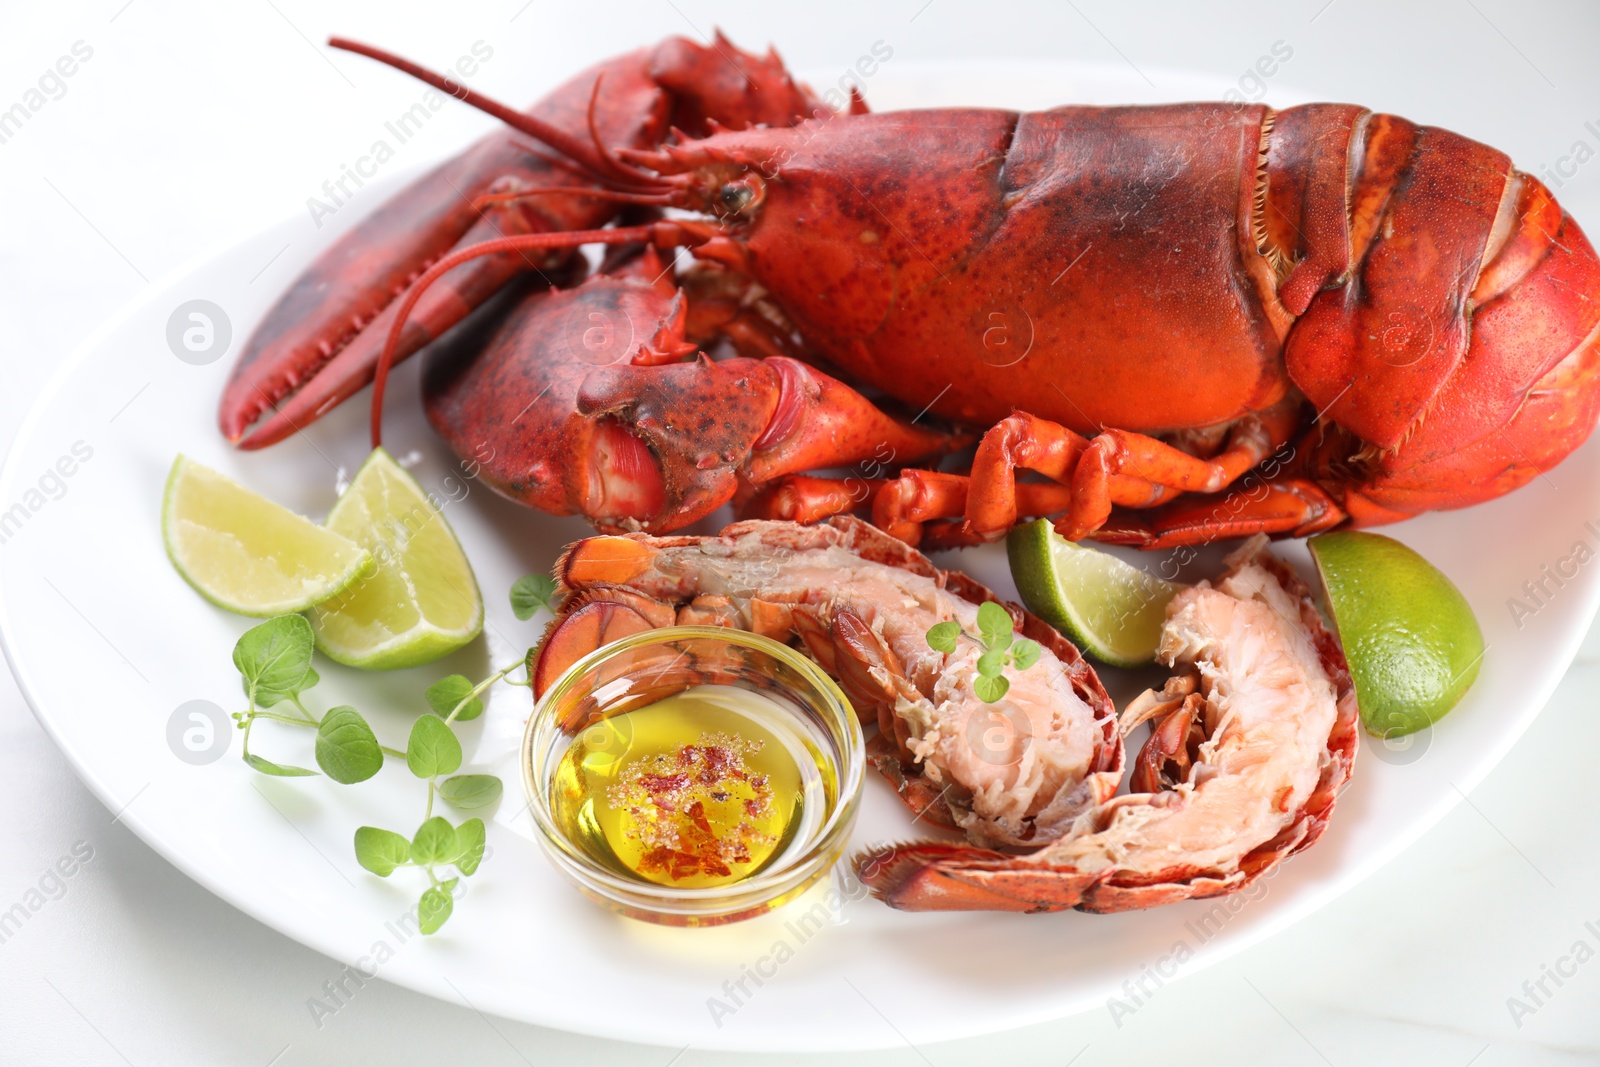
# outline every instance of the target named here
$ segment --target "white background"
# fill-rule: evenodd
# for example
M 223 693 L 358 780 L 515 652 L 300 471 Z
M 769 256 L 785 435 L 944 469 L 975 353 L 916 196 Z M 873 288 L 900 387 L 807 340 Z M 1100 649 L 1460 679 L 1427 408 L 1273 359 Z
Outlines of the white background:
M 1580 139 L 1600 150 L 1600 38 L 1600 4 L 1483 0 L 1404 4 L 1359 0 L 1192 4 L 891 2 L 777 4 L 649 0 L 623 5 L 510 1 L 394 9 L 395 5 L 264 0 L 228 5 L 112 0 L 96 5 L 10 5 L 0 37 L 0 110 L 10 106 L 79 39 L 95 54 L 0 152 L 0 449 L 54 369 L 104 318 L 176 267 L 297 210 L 417 97 L 411 83 L 313 45 L 335 32 L 365 38 L 441 67 L 482 38 L 496 50 L 474 84 L 519 106 L 592 60 L 678 33 L 696 36 L 718 25 L 746 49 L 776 42 L 792 69 L 838 71 L 881 38 L 905 61 L 1008 57 L 1127 63 L 1159 85 L 1163 67 L 1205 71 L 1221 97 L 1278 40 L 1294 52 L 1273 81 L 1325 98 L 1355 101 L 1482 138 L 1536 173 L 1558 165 Z M 1588 961 L 1533 1013 L 1514 1021 L 1506 1002 L 1572 946 L 1600 916 L 1600 813 L 1593 799 L 1600 667 L 1578 665 L 1511 756 L 1463 804 L 1391 866 L 1313 918 L 1231 961 L 1164 989 L 1119 1027 L 1105 1011 L 994 1037 L 843 1058 L 863 1064 L 1204 1062 L 1506 1064 L 1600 1063 L 1600 961 Z M 187 880 L 120 826 L 80 784 L 37 725 L 8 677 L 0 679 L 0 909 L 8 907 L 79 841 L 95 856 L 20 932 L 0 945 L 0 1064 L 295 1064 L 401 1062 L 682 1064 L 742 1062 L 746 1057 L 608 1043 L 495 1019 L 374 981 L 318 1028 L 305 1004 L 341 967 L 244 916 Z M 463 107 L 441 113 L 401 150 L 403 166 L 453 150 L 488 127 Z M 1589 162 L 1557 194 L 1592 233 L 1600 230 L 1600 163 Z

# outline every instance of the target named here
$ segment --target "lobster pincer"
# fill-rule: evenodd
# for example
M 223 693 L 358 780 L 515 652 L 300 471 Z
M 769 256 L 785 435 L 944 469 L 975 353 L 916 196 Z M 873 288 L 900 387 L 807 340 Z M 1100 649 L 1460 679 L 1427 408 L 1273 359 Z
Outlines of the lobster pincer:
M 628 206 L 629 195 L 592 178 L 518 128 L 500 130 L 412 183 L 326 250 L 274 305 L 245 346 L 222 397 L 218 420 L 224 436 L 249 450 L 274 444 L 318 418 L 370 383 L 399 299 L 422 272 L 452 250 L 510 235 L 583 230 L 604 226 Z M 524 113 L 492 105 L 569 149 L 597 138 L 609 145 L 651 148 L 677 130 L 687 136 L 753 124 L 789 124 L 814 112 L 819 102 L 791 79 L 774 52 L 764 57 L 742 52 L 720 36 L 706 46 L 678 38 L 606 61 L 574 77 Z M 568 249 L 538 253 L 509 252 L 470 260 L 429 291 L 409 314 L 394 359 L 403 359 L 439 337 L 518 275 L 531 274 L 545 282 L 570 279 Z M 330 43 L 415 71 L 414 65 L 376 49 L 337 38 Z M 459 83 L 442 81 L 441 89 L 463 99 L 481 99 Z

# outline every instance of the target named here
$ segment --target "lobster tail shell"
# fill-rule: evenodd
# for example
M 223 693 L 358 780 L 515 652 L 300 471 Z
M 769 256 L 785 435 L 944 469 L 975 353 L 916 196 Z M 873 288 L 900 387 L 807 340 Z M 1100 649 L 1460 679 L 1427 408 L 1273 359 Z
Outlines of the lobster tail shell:
M 1340 286 L 1317 294 L 1307 306 L 1285 345 L 1285 359 L 1290 376 L 1310 401 L 1348 431 L 1381 448 L 1395 448 L 1465 357 L 1471 308 L 1468 298 L 1476 285 L 1501 206 L 1512 183 L 1513 168 L 1505 154 L 1444 130 L 1420 127 L 1391 115 L 1373 115 L 1354 127 L 1350 154 L 1361 161 L 1348 195 L 1353 218 L 1343 256 L 1360 267 Z M 1338 267 L 1339 253 L 1326 253 L 1329 269 Z
M 1308 588 L 1286 566 L 1264 553 L 1265 538 L 1257 538 L 1230 559 L 1235 567 L 1258 566 L 1286 597 L 1298 601 L 1299 619 L 1333 703 L 1325 745 L 1317 764 L 1316 779 L 1292 813 L 1271 836 L 1246 848 L 1233 864 L 1218 866 L 1199 859 L 1216 843 L 1184 838 L 1185 851 L 1174 848 L 1159 870 L 1125 865 L 1115 844 L 1102 851 L 1082 846 L 1111 831 L 1128 808 L 1145 807 L 1158 819 L 1161 811 L 1199 803 L 1199 785 L 1117 797 L 1081 817 L 1068 836 L 1025 857 L 942 842 L 922 842 L 869 849 L 853 861 L 862 880 L 882 900 L 904 910 L 959 910 L 1054 911 L 1070 908 L 1096 912 L 1115 912 L 1240 891 L 1290 855 L 1313 844 L 1325 830 L 1339 792 L 1350 778 L 1357 746 L 1358 716 L 1353 687 L 1340 647 L 1312 604 Z M 1159 697 L 1148 694 L 1129 709 L 1132 715 L 1142 703 L 1169 708 L 1168 714 L 1187 715 L 1194 685 L 1191 676 L 1179 675 Z M 1149 745 L 1165 747 L 1159 722 Z M 1196 639 L 1186 634 L 1173 648 Z
M 1294 383 L 1337 429 L 1306 441 L 1314 470 L 1357 525 L 1391 521 L 1425 510 L 1465 506 L 1509 492 L 1561 460 L 1586 437 L 1600 411 L 1600 260 L 1578 227 L 1537 179 L 1515 170 L 1504 153 L 1446 130 L 1341 105 L 1313 105 L 1277 113 L 1267 153 L 1260 239 L 1270 258 L 1290 270 L 1278 293 L 1288 313 L 1299 315 L 1284 344 L 1285 367 Z
M 1123 771 L 1124 751 L 1111 702 L 1094 671 L 1070 642 L 1037 618 L 960 573 L 942 571 L 920 552 L 859 519 L 839 515 L 816 527 L 760 520 L 731 524 L 717 537 L 653 537 L 642 533 L 595 537 L 572 545 L 555 572 L 567 597 L 533 664 L 536 694 L 548 688 L 566 667 L 607 640 L 650 627 L 693 621 L 735 625 L 799 646 L 840 683 L 863 722 L 881 727 L 868 755 L 914 811 L 938 825 L 962 825 L 969 833 L 1007 840 L 1051 837 L 1112 794 Z M 1027 735 L 1022 754 L 1034 745 L 1049 746 L 1050 760 L 1040 757 L 1033 804 L 1011 823 L 980 809 L 963 776 L 1002 777 L 1010 765 L 983 767 L 984 753 L 962 767 L 943 763 L 938 728 L 910 715 L 940 716 L 936 703 L 965 707 L 964 683 L 944 678 L 945 657 L 925 644 L 926 625 L 952 604 L 969 613 L 990 600 L 1011 612 L 1019 632 L 1041 642 L 1050 672 L 1035 691 L 1050 698 L 1039 720 L 1061 719 L 1059 736 Z M 838 575 L 833 586 L 816 588 L 818 569 Z M 891 580 L 882 569 L 906 572 L 918 581 Z M 972 719 L 965 726 L 980 730 L 985 724 Z

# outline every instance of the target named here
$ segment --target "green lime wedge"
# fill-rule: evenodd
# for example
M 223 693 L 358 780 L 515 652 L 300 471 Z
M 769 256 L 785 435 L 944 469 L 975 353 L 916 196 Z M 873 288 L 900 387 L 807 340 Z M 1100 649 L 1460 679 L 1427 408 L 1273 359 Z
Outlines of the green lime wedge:
M 1412 549 L 1390 537 L 1358 531 L 1322 534 L 1310 539 L 1309 548 L 1319 570 L 1350 669 L 1363 724 L 1369 733 L 1387 738 L 1405 735 L 1432 724 L 1454 707 L 1476 679 L 1486 645 L 1471 606 L 1448 577 Z
M 267 617 L 303 611 L 350 588 L 374 564 L 371 555 L 356 543 L 266 499 L 213 470 L 179 455 L 175 460 L 166 483 L 162 511 L 162 532 L 167 553 L 176 570 L 203 596 L 219 607 L 248 616 Z
M 343 594 L 315 607 L 310 615 L 318 646 L 331 659 L 359 668 L 382 670 L 414 666 L 432 661 L 472 641 L 481 630 L 485 612 L 475 577 L 452 530 L 418 483 L 381 448 L 372 453 L 328 515 L 325 527 L 367 548 L 379 564 L 375 572 Z
M 1071 638 L 1091 656 L 1113 666 L 1131 667 L 1149 663 L 1154 659 L 1168 602 L 1183 586 L 1151 575 L 1102 550 L 1068 541 L 1055 533 L 1049 520 L 1043 519 L 1014 527 L 1006 539 L 1010 569 L 1025 606 Z

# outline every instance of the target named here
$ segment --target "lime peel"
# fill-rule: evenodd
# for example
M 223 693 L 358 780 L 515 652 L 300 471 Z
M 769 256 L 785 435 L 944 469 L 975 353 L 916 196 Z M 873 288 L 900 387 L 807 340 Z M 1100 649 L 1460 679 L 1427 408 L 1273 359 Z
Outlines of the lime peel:
M 1364 728 L 1376 737 L 1391 738 L 1415 732 L 1435 722 L 1457 705 L 1476 679 L 1486 648 L 1477 619 L 1466 599 L 1446 575 L 1411 548 L 1388 536 L 1358 531 L 1345 531 L 1312 537 L 1309 543 L 1349 665 Z
M 1091 656 L 1112 666 L 1131 667 L 1153 662 L 1168 601 L 1185 586 L 1149 574 L 1102 550 L 1068 541 L 1055 532 L 1048 518 L 1014 527 L 1007 538 L 1008 559 L 1014 579 L 1026 607 L 1071 638 Z
M 256 618 L 299 613 L 346 591 L 374 568 L 373 558 L 362 546 L 257 494 L 225 476 L 180 454 L 174 460 L 165 488 L 162 509 L 162 534 L 168 557 L 179 574 L 206 599 L 227 610 Z
M 473 572 L 444 516 L 418 483 L 382 448 L 373 451 L 328 515 L 325 526 L 366 547 L 379 563 L 374 572 L 339 596 L 315 607 L 310 615 L 319 649 L 335 661 L 366 669 L 395 669 L 429 663 L 475 639 L 484 625 L 483 603 Z

